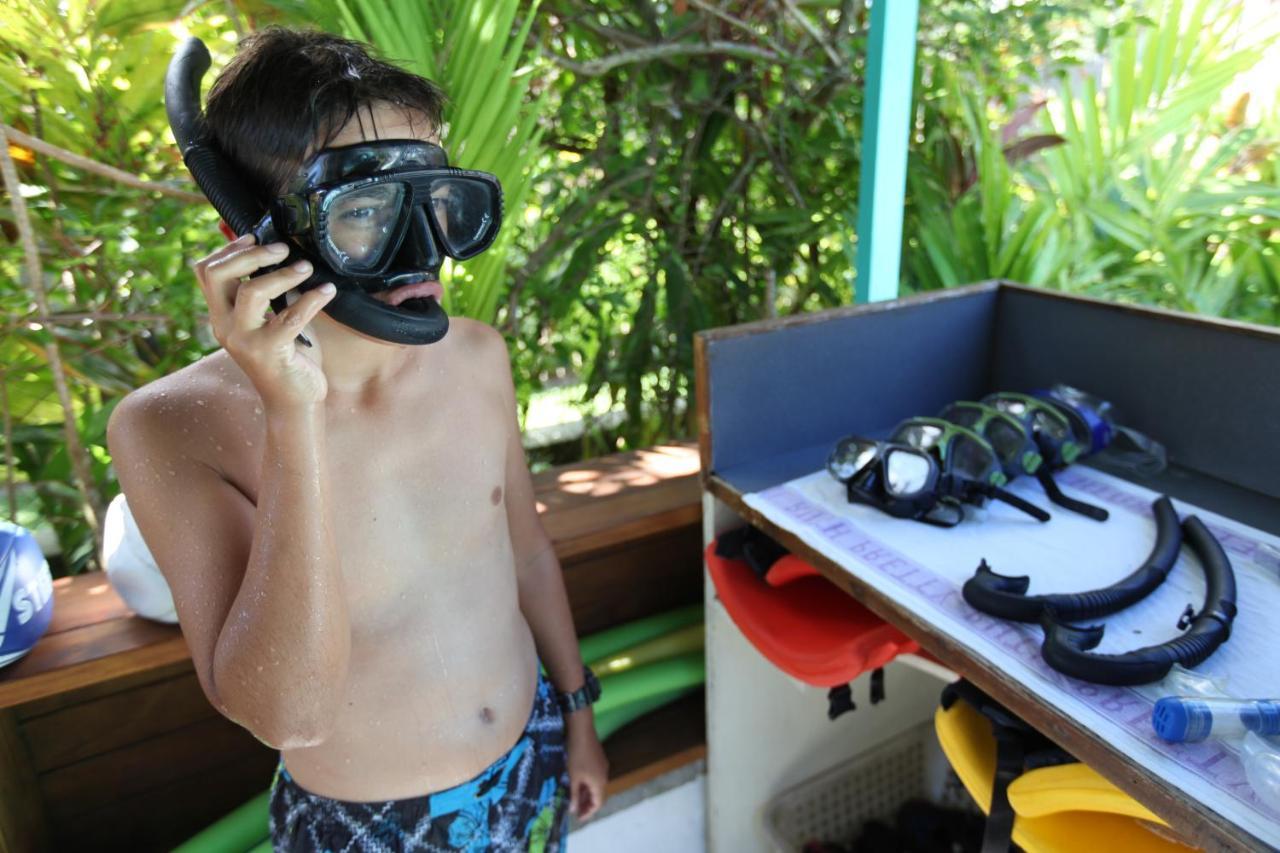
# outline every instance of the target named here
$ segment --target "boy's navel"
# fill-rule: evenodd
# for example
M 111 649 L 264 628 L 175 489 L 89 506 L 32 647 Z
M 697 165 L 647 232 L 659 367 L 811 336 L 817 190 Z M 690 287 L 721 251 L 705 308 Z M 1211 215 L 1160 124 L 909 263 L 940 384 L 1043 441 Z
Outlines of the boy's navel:
M 501 502 L 503 491 L 500 486 L 495 486 L 491 494 L 490 499 L 491 503 L 496 506 Z
M 488 723 L 493 723 L 496 718 L 495 712 L 490 707 L 484 706 L 480 712 L 480 717 L 483 722 Z

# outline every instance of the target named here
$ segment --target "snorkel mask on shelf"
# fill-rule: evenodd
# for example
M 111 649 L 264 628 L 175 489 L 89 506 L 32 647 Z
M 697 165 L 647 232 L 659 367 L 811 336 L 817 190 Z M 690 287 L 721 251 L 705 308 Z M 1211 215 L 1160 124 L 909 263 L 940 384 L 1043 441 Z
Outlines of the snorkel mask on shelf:
M 448 332 L 448 316 L 434 298 L 390 295 L 385 302 L 373 296 L 413 282 L 436 280 L 445 256 L 464 261 L 487 249 L 497 236 L 503 214 L 500 182 L 492 174 L 450 168 L 443 148 L 420 140 L 378 140 L 319 151 L 304 167 L 294 184 L 265 213 L 234 167 L 205 130 L 199 103 L 199 83 L 211 63 L 205 44 L 193 36 L 178 49 L 170 63 L 165 82 L 165 102 L 170 123 L 189 170 L 214 207 L 237 235 L 253 233 L 259 245 L 283 240 L 291 250 L 286 258 L 263 273 L 306 259 L 314 272 L 297 287 L 302 292 L 332 281 L 338 292 L 323 310 L 334 319 L 363 334 L 392 343 L 418 345 L 434 343 Z M 271 302 L 277 313 L 287 306 L 283 295 Z
M 1034 396 L 1059 409 L 1067 419 L 1077 442 L 1083 447 L 1086 455 L 1102 454 L 1102 458 L 1117 467 L 1148 476 L 1160 473 L 1167 466 L 1167 454 L 1163 445 L 1143 433 L 1121 424 L 1112 403 L 1082 390 L 1060 383 L 1048 389 L 1034 392 Z
M 936 419 L 916 418 L 902 422 L 888 442 L 850 436 L 840 440 L 828 458 L 828 472 L 846 486 L 848 501 L 871 505 L 893 516 L 921 521 L 935 526 L 952 527 L 964 519 L 963 503 L 981 506 L 994 497 L 1043 522 L 1049 519 L 1047 512 L 1001 488 L 1005 480 L 994 451 L 984 439 L 969 430 Z
M 1054 417 L 1051 411 L 1037 413 L 1023 401 L 1022 395 L 991 395 L 1003 408 L 970 401 L 957 401 L 947 406 L 940 415 L 942 419 L 968 427 L 988 441 L 995 451 L 1005 474 L 1010 480 L 1025 474 L 1032 475 L 1039 481 L 1050 500 L 1056 504 L 1099 521 L 1108 519 L 1107 510 L 1065 495 L 1057 485 L 1041 451 L 1046 449 L 1052 457 L 1062 463 L 1067 444 L 1060 440 L 1055 443 L 1052 435 L 1065 435 L 1069 425 L 1064 416 Z

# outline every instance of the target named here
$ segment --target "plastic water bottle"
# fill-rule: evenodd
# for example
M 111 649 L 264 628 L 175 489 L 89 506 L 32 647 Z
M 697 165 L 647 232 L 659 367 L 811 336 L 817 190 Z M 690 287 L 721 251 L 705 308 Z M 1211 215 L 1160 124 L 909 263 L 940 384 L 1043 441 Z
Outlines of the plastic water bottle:
M 1272 810 L 1280 815 L 1280 740 L 1266 738 L 1249 731 L 1244 737 L 1241 747 L 1241 758 L 1250 784 L 1258 798 Z
M 1280 813 L 1280 700 L 1240 700 L 1225 698 L 1209 698 L 1202 696 L 1166 696 L 1158 700 L 1153 711 L 1152 725 L 1157 735 L 1166 741 L 1178 743 L 1200 742 L 1210 737 L 1239 743 L 1240 758 L 1250 785 L 1259 799 L 1270 809 Z
M 1155 705 L 1152 722 L 1157 735 L 1168 742 L 1199 742 L 1211 737 L 1222 739 L 1237 739 L 1250 732 L 1265 736 L 1280 736 L 1280 700 L 1245 700 L 1180 696 L 1160 698 Z

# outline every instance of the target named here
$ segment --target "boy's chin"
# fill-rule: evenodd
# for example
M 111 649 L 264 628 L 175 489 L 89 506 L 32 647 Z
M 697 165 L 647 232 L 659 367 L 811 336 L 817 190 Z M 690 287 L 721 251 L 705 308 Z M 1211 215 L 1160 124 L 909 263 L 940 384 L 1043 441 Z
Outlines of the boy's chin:
M 324 338 L 335 339 L 345 336 L 350 336 L 387 347 L 400 348 L 407 348 L 414 345 L 390 341 L 367 334 L 334 319 L 322 311 L 311 320 L 311 324 L 321 330 Z M 426 300 L 435 301 L 429 296 Z

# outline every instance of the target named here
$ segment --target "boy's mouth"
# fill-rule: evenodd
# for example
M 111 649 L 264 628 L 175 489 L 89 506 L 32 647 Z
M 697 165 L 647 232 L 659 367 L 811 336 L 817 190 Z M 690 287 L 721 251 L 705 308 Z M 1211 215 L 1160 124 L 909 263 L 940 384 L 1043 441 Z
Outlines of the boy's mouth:
M 433 299 L 438 303 L 443 294 L 443 288 L 439 280 L 419 280 L 373 294 L 374 298 L 389 305 L 412 311 L 425 311 L 429 306 L 428 300 Z

